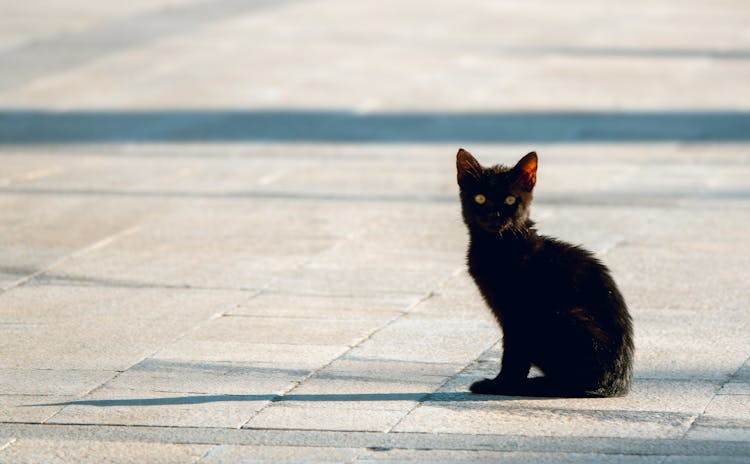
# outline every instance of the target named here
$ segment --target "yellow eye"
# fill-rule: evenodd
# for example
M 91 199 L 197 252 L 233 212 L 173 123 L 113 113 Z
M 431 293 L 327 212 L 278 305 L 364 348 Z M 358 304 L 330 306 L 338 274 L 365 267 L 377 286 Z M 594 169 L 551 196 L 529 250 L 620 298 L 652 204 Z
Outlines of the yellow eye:
M 513 196 L 507 196 L 505 199 L 505 204 L 508 205 L 512 205 L 516 202 L 516 198 Z
M 478 194 L 474 196 L 474 199 L 476 203 L 481 205 L 485 203 L 486 201 L 486 197 L 482 194 Z

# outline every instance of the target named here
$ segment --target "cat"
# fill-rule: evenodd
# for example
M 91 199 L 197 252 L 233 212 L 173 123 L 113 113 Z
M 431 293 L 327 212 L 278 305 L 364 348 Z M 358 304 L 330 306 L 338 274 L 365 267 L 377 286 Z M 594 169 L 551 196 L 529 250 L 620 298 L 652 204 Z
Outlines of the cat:
M 484 168 L 467 150 L 459 149 L 457 156 L 457 174 L 463 218 L 470 236 L 467 258 L 469 272 L 503 331 L 501 370 L 495 378 L 477 381 L 469 387 L 472 393 L 519 396 L 552 397 L 612 397 L 626 395 L 631 387 L 634 350 L 631 319 L 624 300 L 607 268 L 587 250 L 537 233 L 529 214 L 536 177 L 538 158 L 535 152 L 528 153 L 512 168 L 499 165 Z M 541 370 L 545 376 L 527 378 L 532 365 Z

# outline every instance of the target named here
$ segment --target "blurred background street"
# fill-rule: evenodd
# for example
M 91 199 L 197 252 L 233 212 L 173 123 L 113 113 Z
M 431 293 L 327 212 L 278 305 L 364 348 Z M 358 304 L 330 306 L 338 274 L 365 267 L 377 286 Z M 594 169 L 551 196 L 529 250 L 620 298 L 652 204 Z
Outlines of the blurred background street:
M 585 462 L 608 463 L 747 462 L 750 457 L 750 236 L 750 4 L 744 1 L 518 1 L 221 0 L 0 2 L 0 462 Z M 541 232 L 590 248 L 610 267 L 634 315 L 637 356 L 632 394 L 616 399 L 536 399 L 469 395 L 468 384 L 498 371 L 501 334 L 465 271 L 466 232 L 459 215 L 454 155 L 463 146 L 485 164 L 511 164 L 532 149 L 541 155 L 533 214 Z

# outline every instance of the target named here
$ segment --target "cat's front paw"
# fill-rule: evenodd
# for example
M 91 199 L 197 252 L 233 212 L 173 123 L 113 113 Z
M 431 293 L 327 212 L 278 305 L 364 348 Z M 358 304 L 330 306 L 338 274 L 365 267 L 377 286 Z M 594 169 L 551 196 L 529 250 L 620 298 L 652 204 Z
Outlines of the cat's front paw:
M 514 382 L 502 381 L 497 378 L 491 379 L 489 377 L 471 384 L 470 391 L 477 394 L 496 395 L 514 396 L 518 395 L 521 389 L 521 384 Z
M 485 379 L 475 382 L 470 386 L 470 392 L 477 394 L 501 394 L 498 382 L 494 379 L 486 378 Z

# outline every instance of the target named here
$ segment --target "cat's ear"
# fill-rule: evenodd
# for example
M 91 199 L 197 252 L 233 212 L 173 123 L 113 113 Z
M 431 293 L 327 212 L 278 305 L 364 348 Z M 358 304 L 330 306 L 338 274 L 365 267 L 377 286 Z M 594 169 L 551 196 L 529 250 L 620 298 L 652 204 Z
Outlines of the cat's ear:
M 527 191 L 531 191 L 534 187 L 536 182 L 536 176 L 538 161 L 536 152 L 530 152 L 519 161 L 513 169 L 517 174 L 516 182 Z
M 461 148 L 458 151 L 456 159 L 457 171 L 457 178 L 458 184 L 463 188 L 467 183 L 479 181 L 483 169 L 479 162 L 467 151 Z

